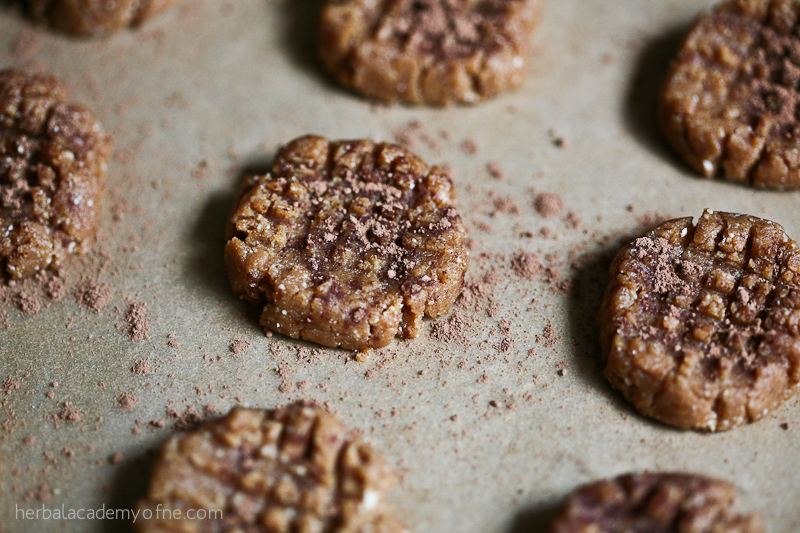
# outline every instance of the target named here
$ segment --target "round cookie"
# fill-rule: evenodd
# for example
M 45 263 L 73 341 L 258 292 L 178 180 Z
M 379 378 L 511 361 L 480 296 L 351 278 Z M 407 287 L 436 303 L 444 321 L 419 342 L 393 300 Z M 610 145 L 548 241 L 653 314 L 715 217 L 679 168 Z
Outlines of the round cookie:
M 734 0 L 722 4 L 710 13 L 700 16 L 688 34 L 679 52 L 670 65 L 660 98 L 659 119 L 663 131 L 669 141 L 690 166 L 706 176 L 720 175 L 728 180 L 749 183 L 758 187 L 783 189 L 800 187 L 800 126 L 796 107 L 800 99 L 800 37 L 797 30 L 800 3 L 795 0 Z
M 446 105 L 452 103 L 473 103 L 488 99 L 522 83 L 525 77 L 530 47 L 530 35 L 539 18 L 540 0 L 348 0 L 328 0 L 322 11 L 320 30 L 319 54 L 325 68 L 341 84 L 370 98 L 386 101 L 402 101 L 414 104 Z
M 618 533 L 622 532 L 673 533 L 689 532 L 696 533 L 764 533 L 762 519 L 757 514 L 739 515 L 732 509 L 735 504 L 734 487 L 726 482 L 691 474 L 667 473 L 651 473 L 647 474 L 629 474 L 583 486 L 572 493 L 550 525 L 548 533 Z
M 260 322 L 267 329 L 329 346 L 359 349 L 387 346 L 395 336 L 416 337 L 419 333 L 423 315 L 434 317 L 445 314 L 461 291 L 468 262 L 466 231 L 454 206 L 453 183 L 441 166 L 428 167 L 422 160 L 401 146 L 362 140 L 331 142 L 319 136 L 304 136 L 288 143 L 277 153 L 270 174 L 249 177 L 227 227 L 225 262 L 234 293 L 263 307 Z
M 168 6 L 173 0 L 25 0 L 25 6 L 30 17 L 34 20 L 48 25 L 57 30 L 76 35 L 95 36 L 109 34 L 126 27 L 139 25 Z
M 779 225 L 753 216 L 705 211 L 695 226 L 691 217 L 668 221 L 621 249 L 611 267 L 611 279 L 599 315 L 606 377 L 640 412 L 673 426 L 706 430 L 724 430 L 762 418 L 794 394 L 800 375 L 800 250 Z
M 242 531 L 274 533 L 308 532 L 347 533 L 400 533 L 406 531 L 403 525 L 390 515 L 384 500 L 396 481 L 395 474 L 382 456 L 358 437 L 348 432 L 342 423 L 322 409 L 308 405 L 295 403 L 278 410 L 235 409 L 224 417 L 202 425 L 194 431 L 172 437 L 163 445 L 154 467 L 146 497 L 138 503 L 134 529 L 140 533 L 176 531 Z
M 42 74 L 33 74 L 4 69 L 0 73 L 0 270 L 11 278 L 27 277 L 42 269 L 58 267 L 70 253 L 85 252 L 95 237 L 98 225 L 99 203 L 103 189 L 101 181 L 112 149 L 110 140 L 92 114 L 80 105 L 66 103 L 66 91 L 54 77 Z

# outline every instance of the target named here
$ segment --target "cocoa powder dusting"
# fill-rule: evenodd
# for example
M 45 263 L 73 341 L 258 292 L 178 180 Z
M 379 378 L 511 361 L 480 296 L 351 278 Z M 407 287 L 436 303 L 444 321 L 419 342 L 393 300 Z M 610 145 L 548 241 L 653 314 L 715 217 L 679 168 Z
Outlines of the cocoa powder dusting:
M 651 258 L 655 259 L 654 285 L 653 290 L 659 294 L 679 293 L 685 290 L 688 284 L 678 276 L 676 269 L 683 261 L 675 257 L 674 247 L 664 238 L 641 237 L 635 240 L 633 244 L 636 249 L 636 256 L 640 259 Z M 692 264 L 687 262 L 689 270 L 695 268 Z

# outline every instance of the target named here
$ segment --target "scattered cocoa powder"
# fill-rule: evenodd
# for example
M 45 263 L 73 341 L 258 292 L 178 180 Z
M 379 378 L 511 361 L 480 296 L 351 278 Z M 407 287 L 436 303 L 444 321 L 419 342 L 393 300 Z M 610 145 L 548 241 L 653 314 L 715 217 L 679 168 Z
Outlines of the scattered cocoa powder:
M 456 343 L 464 345 L 471 345 L 470 338 L 473 334 L 473 330 L 474 320 L 460 312 L 456 310 L 447 318 L 443 320 L 439 320 L 433 324 L 431 335 L 435 340 L 444 343 Z
M 241 339 L 235 339 L 231 341 L 229 348 L 233 354 L 240 355 L 246 353 L 250 347 L 250 343 L 248 341 Z
M 145 375 L 151 373 L 151 365 L 148 359 L 144 359 L 134 362 L 131 368 L 131 372 L 135 374 L 141 375 Z
M 43 288 L 47 296 L 53 301 L 58 301 L 63 298 L 66 293 L 66 289 L 62 280 L 58 278 L 52 278 L 46 282 Z
M 478 145 L 476 141 L 472 139 L 466 139 L 461 143 L 461 148 L 463 152 L 469 155 L 473 155 L 477 154 L 478 150 Z
M 563 203 L 560 197 L 551 193 L 546 192 L 536 195 L 534 202 L 534 208 L 539 215 L 545 218 L 549 218 L 557 216 L 562 212 L 563 207 Z
M 146 312 L 147 304 L 143 302 L 131 302 L 125 315 L 125 319 L 129 324 L 129 328 L 128 333 L 131 340 L 133 341 L 149 339 L 149 332 L 150 324 L 146 317 Z
M 138 398 L 134 394 L 129 392 L 125 392 L 118 395 L 116 402 L 118 406 L 125 410 L 129 410 L 134 408 L 138 403 Z
M 555 330 L 549 321 L 545 326 L 541 335 L 536 335 L 535 339 L 537 343 L 542 344 L 548 348 L 554 347 L 557 343 L 559 339 L 556 334 Z
M 71 402 L 65 400 L 61 405 L 63 409 L 59 413 L 52 415 L 52 420 L 57 421 L 63 421 L 67 422 L 71 424 L 75 424 L 81 422 L 82 416 L 80 412 L 72 406 Z
M 196 411 L 194 406 L 190 404 L 183 413 L 181 413 L 170 407 L 167 408 L 166 413 L 168 419 L 174 419 L 175 421 L 174 428 L 179 431 L 184 431 L 196 428 L 203 420 L 202 416 Z M 204 414 L 206 411 L 205 406 L 204 408 Z
M 12 375 L 9 375 L 3 383 L 3 390 L 6 395 L 10 395 L 14 391 L 20 389 L 21 384 L 19 380 L 14 379 Z
M 75 295 L 76 301 L 87 308 L 93 311 L 98 312 L 108 304 L 111 298 L 112 290 L 111 286 L 106 283 L 100 283 L 88 280 L 79 284 L 76 290 Z
M 41 310 L 41 305 L 37 297 L 31 292 L 23 290 L 15 296 L 14 301 L 22 313 L 26 315 L 32 315 L 37 313 Z
M 534 281 L 542 271 L 544 266 L 539 256 L 533 253 L 527 252 L 519 252 L 513 256 L 511 264 L 513 270 L 517 275 L 530 281 Z
M 504 180 L 506 177 L 505 171 L 502 168 L 501 164 L 496 161 L 491 161 L 486 165 L 487 170 L 492 178 L 498 180 Z

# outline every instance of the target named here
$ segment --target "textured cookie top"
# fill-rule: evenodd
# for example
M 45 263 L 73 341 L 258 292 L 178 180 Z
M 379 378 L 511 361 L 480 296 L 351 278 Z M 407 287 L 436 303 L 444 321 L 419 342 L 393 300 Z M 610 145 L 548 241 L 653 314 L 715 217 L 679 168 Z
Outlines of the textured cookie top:
M 146 497 L 138 503 L 139 517 L 133 525 L 138 532 L 183 531 L 258 531 L 270 533 L 401 533 L 406 529 L 388 514 L 384 498 L 396 482 L 395 475 L 385 460 L 373 448 L 351 433 L 335 418 L 319 408 L 302 404 L 293 404 L 285 408 L 275 410 L 235 409 L 225 417 L 205 424 L 188 433 L 171 438 L 163 445 L 153 471 Z M 187 516 L 205 517 L 205 520 L 188 520 Z M 149 509 L 152 519 L 144 519 Z
M 763 533 L 764 529 L 761 519 L 756 515 L 739 515 L 734 512 L 734 489 L 729 483 L 696 475 L 671 473 L 629 474 L 610 480 L 600 481 L 577 489 L 568 499 L 551 524 L 549 533 L 716 533 Z
M 750 216 L 706 211 L 695 226 L 690 217 L 667 222 L 622 249 L 611 267 L 612 280 L 604 299 L 600 315 L 602 345 L 607 363 L 606 376 L 643 413 L 678 427 L 719 430 L 759 419 L 793 393 L 800 377 L 800 250 L 778 224 Z
M 95 236 L 98 223 L 98 205 L 102 191 L 100 179 L 105 170 L 111 151 L 111 142 L 91 113 L 82 106 L 65 103 L 66 93 L 62 85 L 52 76 L 4 70 L 0 72 L 0 260 L 4 273 L 13 278 L 27 277 L 42 268 L 58 266 L 70 252 L 84 251 Z
M 480 101 L 519 84 L 524 78 L 531 32 L 538 19 L 540 0 L 329 0 L 323 9 L 319 52 L 323 63 L 339 82 L 369 97 L 382 100 L 443 105 L 454 102 L 470 103 Z
M 670 67 L 661 97 L 660 120 L 667 137 L 689 164 L 704 175 L 711 176 L 719 173 L 729 180 L 748 182 L 759 187 L 784 188 L 800 188 L 800 160 L 795 153 L 800 147 L 800 128 L 797 105 L 800 100 L 800 38 L 797 27 L 800 4 L 794 0 L 736 0 L 722 4 L 714 12 L 699 17 Z
M 25 6 L 32 19 L 46 24 L 58 30 L 76 35 L 97 36 L 111 33 L 126 27 L 140 24 L 169 5 L 173 0 L 25 0 Z
M 245 182 L 244 193 L 227 226 L 226 265 L 235 292 L 265 307 L 260 320 L 265 327 L 296 338 L 303 338 L 321 344 L 356 349 L 385 346 L 397 335 L 417 337 L 423 314 L 434 317 L 445 313 L 461 291 L 468 261 L 465 244 L 466 232 L 453 204 L 454 194 L 451 180 L 439 166 L 428 167 L 419 158 L 400 146 L 362 140 L 334 142 L 313 135 L 294 140 L 280 150 L 268 175 L 251 177 Z

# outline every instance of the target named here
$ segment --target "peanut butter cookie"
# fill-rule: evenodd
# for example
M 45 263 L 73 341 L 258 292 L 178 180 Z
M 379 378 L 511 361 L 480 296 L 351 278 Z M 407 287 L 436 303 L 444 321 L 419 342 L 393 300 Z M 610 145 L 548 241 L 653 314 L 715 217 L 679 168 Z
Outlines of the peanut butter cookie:
M 631 474 L 586 485 L 573 492 L 551 524 L 549 533 L 645 533 L 764 533 L 762 519 L 757 514 L 741 515 L 732 510 L 735 504 L 734 487 L 726 482 L 691 474 L 665 473 Z
M 525 77 L 530 46 L 530 35 L 539 18 L 540 0 L 329 0 L 322 11 L 319 53 L 325 67 L 338 82 L 370 98 L 386 101 L 400 100 L 408 103 L 442 105 L 453 103 L 476 103 L 521 84 Z
M 307 532 L 332 533 L 399 533 L 406 531 L 403 525 L 390 515 L 384 499 L 397 480 L 386 460 L 369 445 L 350 433 L 335 417 L 316 407 L 300 403 L 276 410 L 235 409 L 225 417 L 205 424 L 189 433 L 174 436 L 163 445 L 154 467 L 146 497 L 137 504 L 138 516 L 133 528 L 140 533 L 222 531 L 281 533 Z
M 709 430 L 724 430 L 762 418 L 795 393 L 800 376 L 800 249 L 778 224 L 752 216 L 706 211 L 695 225 L 690 217 L 666 222 L 622 249 L 611 266 L 611 282 L 606 292 L 599 316 L 606 377 L 640 412 L 676 427 Z
M 661 126 L 668 140 L 692 168 L 707 176 L 721 175 L 728 180 L 748 183 L 758 187 L 783 189 L 800 187 L 800 123 L 798 117 L 800 70 L 800 39 L 797 22 L 800 11 L 800 3 L 795 0 L 735 0 L 724 3 L 712 12 L 701 16 L 694 25 L 669 69 L 661 97 L 659 115 Z
M 247 178 L 242 195 L 227 226 L 226 267 L 235 293 L 263 307 L 260 322 L 267 329 L 320 344 L 355 349 L 387 346 L 396 335 L 418 337 L 423 315 L 435 317 L 445 313 L 460 293 L 468 263 L 465 229 L 455 208 L 453 184 L 441 166 L 428 167 L 421 159 L 400 146 L 361 140 L 331 142 L 319 136 L 305 136 L 288 143 L 278 152 L 269 174 Z
M 27 277 L 42 269 L 58 267 L 70 253 L 85 252 L 95 237 L 98 225 L 99 203 L 103 189 L 101 181 L 111 153 L 111 141 L 93 115 L 81 105 L 66 103 L 66 91 L 54 77 L 42 74 L 33 74 L 3 69 L 0 73 L 0 263 L 3 274 L 13 278 Z
M 169 5 L 173 0 L 24 0 L 25 7 L 32 19 L 46 24 L 60 31 L 77 35 L 96 36 L 109 34 L 126 27 L 139 25 Z

